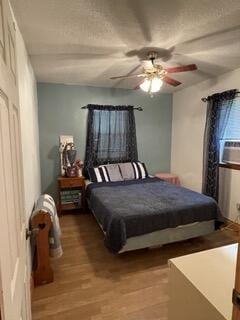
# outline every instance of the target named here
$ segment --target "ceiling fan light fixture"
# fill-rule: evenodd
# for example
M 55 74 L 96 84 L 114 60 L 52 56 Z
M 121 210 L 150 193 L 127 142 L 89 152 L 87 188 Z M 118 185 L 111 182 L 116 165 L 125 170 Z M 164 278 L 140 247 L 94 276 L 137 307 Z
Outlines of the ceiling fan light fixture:
M 152 80 L 151 87 L 151 91 L 152 93 L 160 91 L 161 88 L 163 84 L 163 82 L 160 78 L 156 77 Z
M 149 91 L 151 84 L 151 80 L 147 79 L 145 79 L 143 83 L 140 84 L 140 87 L 143 91 L 148 92 L 149 92 Z
M 152 79 L 145 79 L 143 83 L 140 86 L 141 89 L 146 92 L 154 93 L 160 91 L 160 90 L 162 86 L 163 82 L 160 78 L 156 77 Z

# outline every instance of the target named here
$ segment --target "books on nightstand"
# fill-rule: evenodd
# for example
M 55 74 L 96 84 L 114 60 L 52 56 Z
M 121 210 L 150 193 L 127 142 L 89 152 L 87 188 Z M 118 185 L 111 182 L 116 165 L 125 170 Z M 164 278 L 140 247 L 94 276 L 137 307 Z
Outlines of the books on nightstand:
M 67 204 L 73 204 L 77 206 L 75 207 L 81 207 L 81 198 L 82 196 L 79 190 L 63 190 L 65 191 L 61 191 L 61 203 L 62 205 Z

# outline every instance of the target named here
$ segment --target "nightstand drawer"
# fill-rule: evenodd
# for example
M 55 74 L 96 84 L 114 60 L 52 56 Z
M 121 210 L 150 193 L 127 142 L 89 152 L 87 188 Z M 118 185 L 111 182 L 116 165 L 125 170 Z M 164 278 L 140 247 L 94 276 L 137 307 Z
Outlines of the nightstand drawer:
M 65 179 L 59 179 L 59 184 L 61 188 L 65 188 L 80 187 L 84 186 L 84 179 L 78 178 L 67 178 Z

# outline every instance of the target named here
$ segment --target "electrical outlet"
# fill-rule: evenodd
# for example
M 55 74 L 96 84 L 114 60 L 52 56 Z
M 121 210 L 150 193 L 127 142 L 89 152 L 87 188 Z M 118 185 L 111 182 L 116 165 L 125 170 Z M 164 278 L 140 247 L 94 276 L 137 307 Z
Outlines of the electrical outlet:
M 75 142 L 73 140 L 73 136 L 67 135 L 60 135 L 59 138 L 59 142 L 65 146 L 67 143 L 71 143 Z
M 237 210 L 240 211 L 240 202 L 236 204 Z

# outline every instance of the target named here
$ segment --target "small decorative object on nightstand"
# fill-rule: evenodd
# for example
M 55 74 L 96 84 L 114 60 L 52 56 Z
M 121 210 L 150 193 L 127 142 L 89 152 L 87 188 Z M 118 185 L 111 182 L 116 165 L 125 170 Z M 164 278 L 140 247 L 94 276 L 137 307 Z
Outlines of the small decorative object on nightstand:
M 59 177 L 58 180 L 58 195 L 59 199 L 58 208 L 60 217 L 63 213 L 63 211 L 80 209 L 85 210 L 85 179 L 82 175 L 81 177 Z
M 177 175 L 170 173 L 163 173 L 159 172 L 161 173 L 156 173 L 155 176 L 163 180 L 176 185 L 180 186 L 180 181 Z

